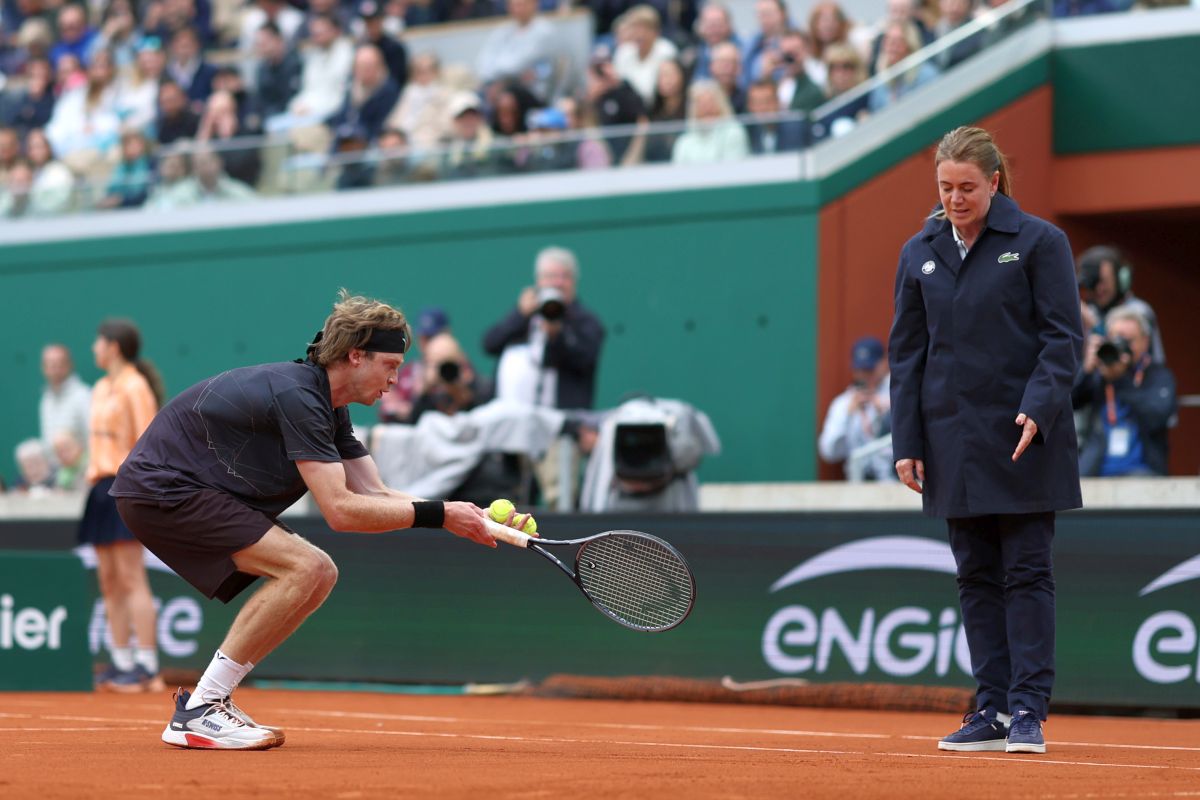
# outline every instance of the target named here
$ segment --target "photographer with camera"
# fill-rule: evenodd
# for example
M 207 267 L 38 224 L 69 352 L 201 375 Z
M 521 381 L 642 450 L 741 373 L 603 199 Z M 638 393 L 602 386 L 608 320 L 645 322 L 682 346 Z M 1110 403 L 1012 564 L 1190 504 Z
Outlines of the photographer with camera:
M 878 338 L 867 336 L 855 342 L 851 351 L 852 384 L 830 403 L 818 441 L 819 455 L 825 462 L 837 464 L 846 462 L 852 452 L 889 434 L 891 429 L 890 410 L 890 377 L 883 344 Z M 860 474 L 853 475 L 848 468 L 846 476 L 849 480 L 896 481 L 891 446 L 883 446 L 868 458 Z
M 1165 353 L 1155 313 L 1147 302 L 1134 296 L 1132 289 L 1133 267 L 1115 247 L 1101 245 L 1090 248 L 1080 255 L 1077 266 L 1078 282 L 1085 300 L 1084 321 L 1091 348 L 1098 346 L 1105 333 L 1103 321 L 1106 315 L 1119 306 L 1128 306 L 1143 316 L 1150 326 L 1150 356 L 1155 363 L 1165 363 Z
M 486 352 L 499 358 L 496 374 L 496 395 L 498 399 L 529 405 L 565 409 L 590 409 L 594 406 L 595 376 L 605 332 L 600 319 L 577 300 L 578 262 L 572 251 L 558 247 L 549 247 L 539 253 L 535 262 L 535 285 L 521 290 L 515 309 L 486 332 L 483 343 Z M 558 499 L 556 454 L 552 449 L 537 467 L 543 503 L 553 505 Z
M 1174 374 L 1164 364 L 1155 362 L 1150 352 L 1152 327 L 1146 316 L 1135 308 L 1124 304 L 1110 311 L 1104 321 L 1105 337 L 1089 343 L 1085 353 L 1082 372 L 1072 392 L 1073 407 L 1085 412 L 1086 420 L 1080 451 L 1080 471 L 1082 475 L 1106 477 L 1133 476 L 1161 476 L 1167 474 L 1169 423 L 1176 411 L 1176 384 Z

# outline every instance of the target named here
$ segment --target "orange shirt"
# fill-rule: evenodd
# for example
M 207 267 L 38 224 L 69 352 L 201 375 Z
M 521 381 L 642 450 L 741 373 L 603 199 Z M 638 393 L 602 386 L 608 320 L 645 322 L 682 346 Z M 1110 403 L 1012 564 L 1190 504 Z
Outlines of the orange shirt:
M 93 388 L 92 397 L 87 479 L 90 484 L 103 478 L 115 476 L 118 469 L 131 451 L 138 438 L 149 424 L 158 409 L 155 397 L 146 379 L 133 365 L 129 365 L 114 377 L 106 376 L 100 379 Z

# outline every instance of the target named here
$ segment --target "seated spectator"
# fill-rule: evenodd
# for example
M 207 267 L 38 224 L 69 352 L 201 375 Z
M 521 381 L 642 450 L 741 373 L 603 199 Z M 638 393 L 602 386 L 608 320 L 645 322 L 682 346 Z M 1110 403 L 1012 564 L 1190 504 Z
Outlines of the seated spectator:
M 88 76 L 81 61 L 72 53 L 64 53 L 53 61 L 55 74 L 54 92 L 57 97 L 61 98 L 67 94 L 87 84 Z
M 237 47 L 239 54 L 239 61 L 244 79 L 248 87 L 258 90 L 257 80 L 259 73 L 259 30 L 269 23 L 274 31 L 278 33 L 289 50 L 298 43 L 298 32 L 305 21 L 304 14 L 283 0 L 256 0 L 242 15 Z
M 854 23 L 847 15 L 843 8 L 834 0 L 822 0 L 812 6 L 808 20 L 809 43 L 812 57 L 827 63 L 827 50 L 833 45 L 848 45 L 853 47 L 859 52 L 860 60 L 870 51 L 872 35 L 868 28 Z
M 44 493 L 54 488 L 54 472 L 48 455 L 42 442 L 35 438 L 22 441 L 15 449 L 15 458 L 18 468 L 18 480 L 13 487 L 14 491 L 35 495 Z
M 87 83 L 60 97 L 55 106 L 53 115 L 45 130 L 56 154 L 72 163 L 77 172 L 81 172 L 101 159 L 106 152 L 116 144 L 119 131 L 119 119 L 114 81 L 115 75 L 110 55 L 104 50 L 94 54 L 87 71 Z
M 244 140 L 253 133 L 242 130 L 236 101 L 233 95 L 226 91 L 217 91 L 211 95 L 196 133 L 196 142 L 214 144 L 220 151 L 226 174 L 237 181 L 252 187 L 257 185 L 262 166 L 258 144 Z
M 435 53 L 421 53 L 412 59 L 412 77 L 404 87 L 398 103 L 385 122 L 385 126 L 403 131 L 413 147 L 420 149 L 432 148 L 449 135 L 450 121 L 446 110 L 451 91 L 442 80 L 438 58 Z
M 778 51 L 781 38 L 791 26 L 788 19 L 787 10 L 783 0 L 756 0 L 755 11 L 758 24 L 758 31 L 749 42 L 744 52 L 743 69 L 747 81 L 751 81 L 771 71 L 778 62 L 776 57 L 769 55 Z M 764 59 L 775 62 L 770 65 L 764 65 Z
M 3 72 L 8 75 L 28 74 L 29 63 L 35 60 L 44 60 L 52 64 L 56 62 L 50 56 L 55 34 L 48 21 L 40 17 L 29 17 L 22 22 L 14 38 L 14 47 L 0 57 Z
M 309 41 L 303 53 L 303 66 L 301 88 L 289 104 L 288 113 L 299 121 L 311 124 L 320 123 L 336 112 L 343 101 L 353 68 L 355 55 L 353 44 L 344 36 L 336 20 L 329 16 L 316 16 L 309 21 Z
M 155 37 L 144 37 L 138 42 L 133 63 L 117 78 L 117 108 L 123 128 L 140 130 L 148 136 L 154 135 L 160 87 L 166 70 L 166 58 L 159 40 Z
M 156 178 L 146 202 L 144 208 L 154 210 L 166 210 L 174 207 L 172 196 L 178 188 L 190 176 L 190 158 L 183 149 L 168 149 L 160 152 L 156 169 Z M 181 147 L 186 143 L 182 141 L 176 144 Z
M 263 118 L 257 95 L 249 91 L 238 69 L 230 65 L 223 65 L 218 67 L 214 76 L 213 92 L 225 92 L 232 96 L 240 130 L 242 136 L 259 136 L 263 130 Z
M 3 184 L 0 188 L 0 218 L 9 219 L 18 219 L 35 215 L 31 213 L 31 189 L 33 181 L 33 172 L 28 160 L 23 157 L 18 157 L 5 172 Z
M 860 54 L 856 48 L 843 44 L 830 46 L 826 50 L 826 61 L 829 77 L 826 98 L 831 101 L 845 94 L 866 80 L 866 70 Z M 835 107 L 813 123 L 810 134 L 814 142 L 830 137 L 838 137 L 846 134 L 868 115 L 869 94 L 862 94 Z
M 446 178 L 470 178 L 495 174 L 497 169 L 496 154 L 493 149 L 494 134 L 487 124 L 480 109 L 480 100 L 472 92 L 460 92 L 450 99 L 448 110 L 452 123 L 452 134 L 446 145 L 441 173 Z
M 373 142 L 378 136 L 399 98 L 399 88 L 388 72 L 382 53 L 373 45 L 365 44 L 358 47 L 354 57 L 352 79 L 339 110 L 326 121 L 331 130 L 336 131 L 347 126 L 362 128 L 368 143 Z
M 54 476 L 54 488 L 64 491 L 79 492 L 89 487 L 85 477 L 87 462 L 87 455 L 84 446 L 70 430 L 61 430 L 53 438 L 53 450 L 57 466 Z
M 412 182 L 433 180 L 437 174 L 427 162 L 413 158 L 407 137 L 401 130 L 385 128 L 378 137 L 376 145 L 372 152 L 373 178 L 372 183 L 376 186 L 393 186 Z
M 593 110 L 589 104 L 581 103 L 572 97 L 564 97 L 556 102 L 556 106 L 563 114 L 567 122 L 568 129 L 578 137 L 574 140 L 575 168 L 582 170 L 610 168 L 612 164 L 612 156 L 607 144 L 598 134 Z
M 682 67 L 678 61 L 665 61 L 660 67 L 654 99 L 649 112 L 650 123 L 681 123 L 686 119 L 687 103 L 687 81 Z M 651 163 L 666 162 L 670 160 L 674 144 L 682 130 L 682 125 L 669 131 L 659 131 L 649 134 L 646 139 L 644 160 Z
M 121 136 L 121 159 L 114 168 L 109 180 L 104 197 L 96 203 L 99 208 L 136 208 L 145 203 L 150 192 L 154 177 L 153 165 L 149 156 L 147 140 L 141 130 L 127 130 Z
M 1086 301 L 1085 316 L 1091 319 L 1086 331 L 1094 336 L 1103 337 L 1105 333 L 1104 320 L 1113 309 L 1122 306 L 1129 307 L 1141 314 L 1150 326 L 1150 355 L 1156 363 L 1165 363 L 1165 351 L 1155 312 L 1147 302 L 1135 296 L 1132 290 L 1133 267 L 1118 249 L 1103 245 L 1090 248 L 1079 256 L 1077 268 L 1078 280 Z
M 645 107 L 639 95 L 629 84 L 617 75 L 610 59 L 610 52 L 599 47 L 593 55 L 587 75 L 587 98 L 599 127 L 606 128 L 612 126 L 631 126 L 641 124 L 647 120 Z M 622 165 L 640 162 L 644 146 L 641 135 L 634 136 L 624 134 L 609 137 L 607 142 L 614 162 Z M 638 147 L 631 147 L 637 141 Z
M 49 61 L 40 58 L 30 59 L 26 66 L 26 79 L 24 87 L 6 93 L 2 102 L 3 114 L 0 118 L 0 124 L 13 127 L 23 133 L 33 128 L 41 128 L 48 124 L 52 116 L 55 103 L 55 96 L 53 90 L 53 76 Z
M 119 71 L 129 67 L 135 59 L 137 45 L 142 35 L 138 29 L 132 0 L 110 0 L 101 17 L 101 27 L 89 46 L 88 56 L 99 50 L 108 50 L 112 53 L 115 66 Z
M 886 83 L 876 87 L 869 95 L 868 106 L 873 113 L 880 111 L 936 77 L 938 73 L 937 68 L 928 60 L 894 77 Z M 874 73 L 879 74 L 902 61 L 922 47 L 920 35 L 916 26 L 911 23 L 892 22 L 888 25 L 883 34 L 883 43 Z
M 510 138 L 524 134 L 528 131 L 527 120 L 528 114 L 540 105 L 538 99 L 520 83 L 509 83 L 500 86 L 494 94 L 494 101 L 490 123 L 492 129 L 497 135 Z
M 797 119 L 779 119 L 782 111 L 775 82 L 769 78 L 762 78 L 752 84 L 748 94 L 748 112 L 757 118 L 747 128 L 751 152 L 755 154 L 766 154 L 797 151 L 804 146 L 804 121 Z
M 830 403 L 818 442 L 819 454 L 825 462 L 844 465 L 854 452 L 890 433 L 890 376 L 882 342 L 875 337 L 864 337 L 853 344 L 851 355 L 851 371 L 853 383 Z M 879 449 L 855 464 L 846 466 L 846 477 L 851 480 L 892 481 L 897 480 L 892 459 L 891 445 Z
M 741 55 L 736 45 L 730 42 L 726 42 L 717 45 L 713 50 L 710 63 L 711 80 L 718 84 L 723 91 L 734 113 L 739 114 L 745 111 L 746 95 L 743 86 Z
M 672 162 L 678 164 L 708 163 L 743 159 L 749 154 L 749 142 L 745 129 L 734 117 L 726 95 L 719 85 L 712 81 L 695 81 L 689 89 L 688 129 L 676 142 L 673 149 Z
M 876 31 L 866 63 L 872 77 L 877 73 L 887 29 L 895 23 L 912 24 L 917 30 L 919 44 L 912 48 L 914 52 L 933 41 L 934 36 L 917 12 L 916 0 L 886 0 L 886 10 L 884 16 L 879 19 L 874 27 Z
M 163 208 L 183 208 L 213 202 L 235 201 L 252 199 L 256 194 L 251 187 L 230 177 L 225 173 L 223 160 L 220 154 L 210 150 L 199 149 L 192 154 L 192 163 L 193 175 L 180 181 L 171 188 L 158 207 Z
M 58 13 L 57 24 L 58 33 L 57 42 L 50 50 L 50 60 L 56 64 L 62 55 L 73 55 L 84 66 L 88 66 L 92 41 L 98 33 L 88 25 L 87 14 L 83 6 L 71 3 L 64 5 Z
M 728 8 L 717 0 L 708 0 L 700 10 L 696 24 L 697 43 L 685 52 L 683 63 L 690 65 L 692 79 L 703 79 L 712 77 L 710 67 L 713 49 L 720 44 L 728 42 L 739 48 L 739 63 L 741 56 L 741 49 L 734 30 L 731 16 Z
M 157 137 L 159 145 L 168 145 L 184 139 L 193 139 L 198 131 L 200 119 L 198 114 L 191 109 L 187 96 L 181 87 L 171 81 L 163 81 L 159 88 L 158 98 Z
M 576 167 L 576 142 L 564 138 L 569 123 L 565 114 L 556 107 L 531 110 L 527 120 L 528 133 L 521 139 L 521 144 L 508 155 L 512 162 L 513 170 L 523 172 L 542 172 L 572 169 Z
M 55 159 L 51 144 L 42 129 L 32 129 L 26 136 L 26 151 L 33 175 L 30 200 L 30 213 L 37 216 L 50 216 L 65 213 L 73 208 L 75 199 L 75 179 L 70 170 L 63 164 Z
M 933 29 L 935 40 L 947 36 L 972 21 L 973 11 L 973 0 L 939 0 L 940 17 Z M 984 42 L 981 34 L 975 34 L 936 55 L 933 60 L 940 71 L 946 71 L 970 57 L 980 50 Z
M 537 17 L 537 0 L 507 0 L 509 21 L 493 30 L 487 37 L 477 56 L 475 73 L 484 86 L 498 82 L 519 81 L 537 96 L 544 97 L 547 93 L 559 51 L 554 28 L 548 21 Z
M 361 0 L 358 5 L 358 15 L 363 25 L 363 33 L 359 40 L 360 44 L 372 45 L 379 51 L 386 65 L 387 71 L 400 92 L 408 82 L 408 57 L 407 50 L 402 42 L 390 35 L 385 29 L 385 15 L 381 0 Z
M 614 54 L 613 64 L 617 74 L 634 88 L 647 106 L 653 101 L 659 67 L 663 62 L 674 59 L 678 53 L 676 46 L 661 36 L 661 24 L 658 12 L 648 5 L 635 5 L 618 20 L 619 37 L 621 41 Z
M 174 33 L 170 43 L 170 55 L 166 69 L 167 74 L 185 93 L 193 110 L 200 114 L 211 92 L 215 68 L 204 60 L 199 37 L 195 31 L 190 28 L 184 28 Z
M 256 77 L 257 95 L 264 120 L 285 113 L 291 100 L 300 91 L 303 66 L 299 54 L 289 43 L 274 23 L 266 22 L 256 34 L 256 53 L 259 58 Z
M 1082 371 L 1072 394 L 1073 407 L 1085 411 L 1085 424 L 1080 433 L 1080 471 L 1082 475 L 1104 477 L 1166 475 L 1168 467 L 1168 427 L 1176 412 L 1176 383 L 1174 375 L 1165 364 L 1154 362 L 1150 355 L 1151 327 L 1147 318 L 1134 308 L 1118 307 L 1109 312 L 1105 319 L 1106 339 L 1090 342 L 1085 351 Z
M 784 33 L 780 40 L 778 52 L 779 67 L 776 71 L 778 75 L 779 98 L 782 107 L 792 111 L 810 111 L 825 102 L 826 97 L 822 87 L 825 83 L 827 71 L 822 64 L 821 78 L 813 78 L 813 71 L 808 68 L 809 56 L 807 37 L 800 31 L 791 30 Z M 771 63 L 769 57 L 766 63 Z

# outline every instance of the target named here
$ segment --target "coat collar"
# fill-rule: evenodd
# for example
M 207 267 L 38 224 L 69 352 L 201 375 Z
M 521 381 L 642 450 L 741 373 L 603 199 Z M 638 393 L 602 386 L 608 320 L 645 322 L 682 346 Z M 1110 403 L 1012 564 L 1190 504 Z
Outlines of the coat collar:
M 999 193 L 993 197 L 985 225 L 985 227 L 999 232 L 1012 234 L 1019 233 L 1021 212 L 1019 206 L 1008 196 Z M 953 246 L 953 236 L 950 223 L 945 217 L 932 216 L 941 211 L 942 207 L 938 203 L 927 220 L 922 233 L 924 239 L 929 241 L 943 234 Z

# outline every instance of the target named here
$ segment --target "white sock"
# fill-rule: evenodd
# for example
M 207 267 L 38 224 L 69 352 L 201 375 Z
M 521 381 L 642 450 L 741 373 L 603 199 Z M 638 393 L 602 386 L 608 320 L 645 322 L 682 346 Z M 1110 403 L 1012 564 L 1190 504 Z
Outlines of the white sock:
M 156 648 L 152 647 L 138 647 L 134 655 L 135 662 L 143 667 L 151 675 L 157 675 L 159 671 L 159 661 Z
M 122 672 L 127 672 L 133 670 L 136 662 L 134 656 L 133 647 L 116 647 L 110 648 L 113 664 L 116 669 Z
M 237 663 L 218 649 L 208 667 L 200 679 L 186 706 L 187 709 L 193 709 L 201 705 L 218 701 L 230 695 L 234 689 L 247 674 L 251 666 Z

